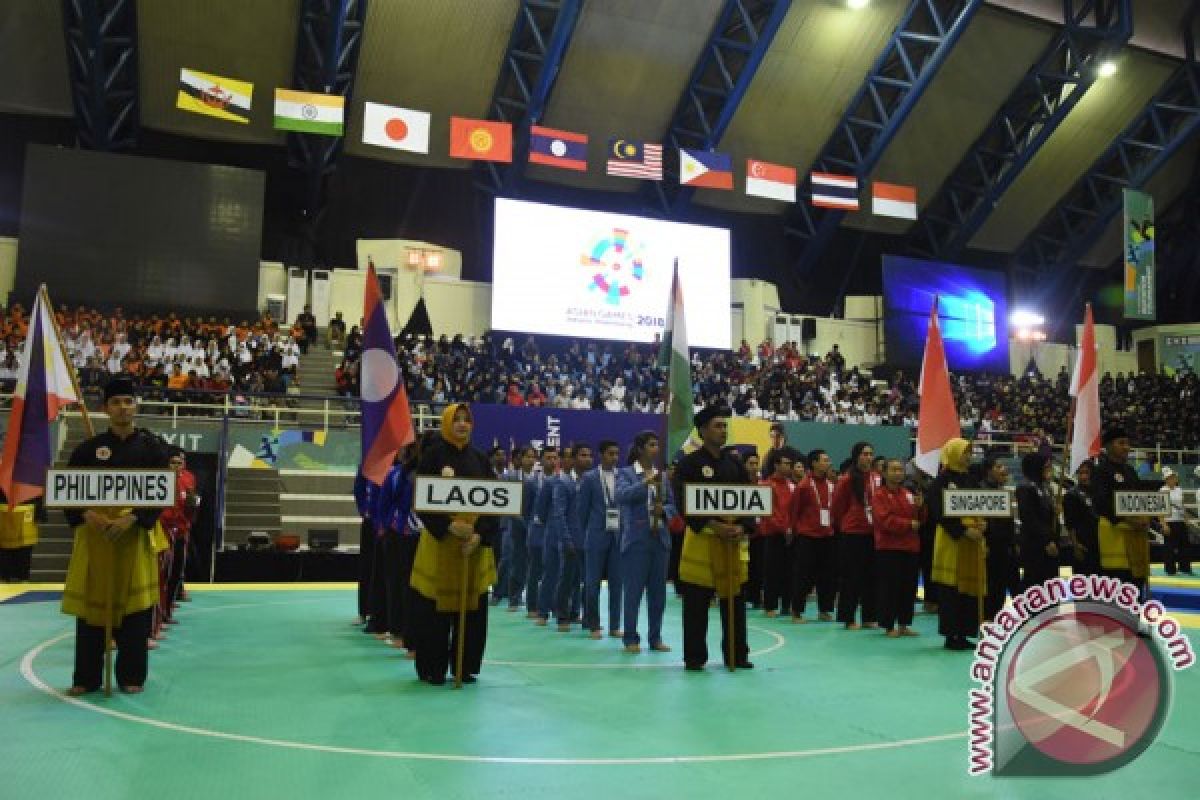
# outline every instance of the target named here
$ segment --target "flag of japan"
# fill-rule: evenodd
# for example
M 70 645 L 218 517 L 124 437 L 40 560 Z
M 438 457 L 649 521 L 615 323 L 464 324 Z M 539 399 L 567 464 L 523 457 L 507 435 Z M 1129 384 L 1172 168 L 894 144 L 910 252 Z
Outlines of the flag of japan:
M 363 140 L 365 144 L 425 154 L 429 152 L 429 140 L 430 114 L 427 112 L 366 102 L 364 109 Z

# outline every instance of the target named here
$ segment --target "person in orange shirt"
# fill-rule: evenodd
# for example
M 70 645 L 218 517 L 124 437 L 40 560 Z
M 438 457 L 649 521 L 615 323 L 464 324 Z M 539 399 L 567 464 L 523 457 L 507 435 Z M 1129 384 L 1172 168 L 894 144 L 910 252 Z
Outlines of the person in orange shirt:
M 763 540 L 764 569 L 763 594 L 763 608 L 767 617 L 777 617 L 781 605 L 786 612 L 790 604 L 790 573 L 789 546 L 792 535 L 790 516 L 791 497 L 795 489 L 793 478 L 793 466 L 799 455 L 791 448 L 784 447 L 772 452 L 768 460 L 773 462 L 771 475 L 762 482 L 771 487 L 773 499 L 771 515 L 762 519 L 759 524 L 759 534 Z

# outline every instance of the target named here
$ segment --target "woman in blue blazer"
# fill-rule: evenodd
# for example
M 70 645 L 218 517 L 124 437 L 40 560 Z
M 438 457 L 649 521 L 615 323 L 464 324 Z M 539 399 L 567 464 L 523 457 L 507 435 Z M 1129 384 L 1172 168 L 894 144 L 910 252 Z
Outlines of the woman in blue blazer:
M 620 511 L 620 546 L 625 606 L 624 610 L 625 624 L 623 642 L 627 653 L 641 653 L 640 637 L 636 629 L 643 592 L 647 595 L 648 611 L 648 642 L 651 650 L 665 652 L 671 650 L 661 639 L 662 620 L 665 608 L 667 568 L 670 550 L 670 536 L 666 522 L 676 514 L 669 483 L 657 464 L 661 447 L 658 435 L 650 430 L 636 435 L 628 460 L 628 466 L 619 470 L 616 479 L 616 498 Z

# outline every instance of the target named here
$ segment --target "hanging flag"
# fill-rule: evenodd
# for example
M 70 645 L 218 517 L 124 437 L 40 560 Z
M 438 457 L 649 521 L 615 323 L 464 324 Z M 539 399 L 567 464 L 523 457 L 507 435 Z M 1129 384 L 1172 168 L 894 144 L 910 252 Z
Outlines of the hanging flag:
M 451 116 L 450 156 L 456 158 L 511 163 L 512 159 L 512 128 L 510 123 L 481 120 Z
M 872 185 L 872 212 L 876 215 L 914 220 L 917 219 L 917 192 L 916 187 L 885 183 L 876 181 Z
M 364 310 L 363 353 L 361 357 L 360 376 L 362 420 L 361 473 L 371 484 L 382 485 L 399 450 L 415 440 L 413 422 L 401 371 L 398 365 L 393 341 L 390 334 L 384 303 L 374 265 L 369 261 L 365 292 Z
M 812 193 L 811 202 L 813 206 L 827 208 L 854 211 L 859 210 L 858 187 L 858 179 L 853 176 L 815 172 L 811 174 Z
M 1098 392 L 1098 375 L 1092 305 L 1086 304 L 1084 329 L 1071 382 L 1070 393 L 1074 400 L 1069 470 L 1072 476 L 1083 462 L 1099 454 L 1102 446 L 1100 408 Z
M 1152 320 L 1156 319 L 1155 246 L 1155 222 L 1153 196 L 1143 192 L 1127 188 L 1122 190 L 1124 214 L 1124 281 L 1125 319 Z
M 430 114 L 427 112 L 369 102 L 364 104 L 363 142 L 371 145 L 425 154 L 429 153 Z
M 796 168 L 748 159 L 746 169 L 746 194 L 794 203 L 796 198 Z
M 30 319 L 11 407 L 3 451 L 0 457 L 0 487 L 7 498 L 9 509 L 43 494 L 47 469 L 53 464 L 50 426 L 64 406 L 79 402 L 72 379 L 72 368 L 65 360 L 43 286 L 38 292 Z
M 587 152 L 588 136 L 583 134 L 533 125 L 530 131 L 529 162 L 578 171 L 587 171 Z
M 659 366 L 668 369 L 667 432 L 666 461 L 673 460 L 690 438 L 693 425 L 694 404 L 692 390 L 692 382 L 687 339 L 685 310 L 677 260 L 674 265 L 670 303 L 659 355 Z
M 345 98 L 337 95 L 304 92 L 279 88 L 275 89 L 274 129 L 280 130 L 335 136 L 343 135 Z
M 652 144 L 620 138 L 610 139 L 606 171 L 609 176 L 640 178 L 654 180 L 662 180 L 662 157 L 663 149 L 661 144 Z
M 680 158 L 680 185 L 697 187 L 729 190 L 733 188 L 732 160 L 728 154 L 685 149 L 681 148 L 679 152 Z
M 180 79 L 176 105 L 179 109 L 244 124 L 249 122 L 253 90 L 252 83 L 183 68 L 180 72 Z
M 938 322 L 938 303 L 935 297 L 929 322 L 918 392 L 920 400 L 918 416 L 916 451 L 914 461 L 920 469 L 933 477 L 937 474 L 942 447 L 951 439 L 961 435 L 961 430 L 952 392 L 943 342 Z

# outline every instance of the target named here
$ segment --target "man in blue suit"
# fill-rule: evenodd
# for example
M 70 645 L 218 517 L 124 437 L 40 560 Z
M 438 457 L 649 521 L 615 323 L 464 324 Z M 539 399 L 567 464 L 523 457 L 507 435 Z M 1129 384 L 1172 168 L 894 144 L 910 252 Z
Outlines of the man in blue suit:
M 621 637 L 622 586 L 620 564 L 620 514 L 616 499 L 616 480 L 619 445 L 612 441 L 601 441 L 597 448 L 600 459 L 599 466 L 583 475 L 580 481 L 577 504 L 580 525 L 584 538 L 584 563 L 585 579 L 583 628 L 589 631 L 592 639 L 601 639 L 603 635 L 600 622 L 599 599 L 601 579 L 608 577 L 608 619 L 610 636 Z
M 636 435 L 629 459 L 629 466 L 618 471 L 616 482 L 616 496 L 620 511 L 621 538 L 620 543 L 623 578 L 625 628 L 623 638 L 626 653 L 641 653 L 637 623 L 642 594 L 646 593 L 648 608 L 648 639 L 650 650 L 666 653 L 671 648 L 661 640 L 662 621 L 665 608 L 667 566 L 670 549 L 670 535 L 666 523 L 676 514 L 670 485 L 657 465 L 660 449 L 659 436 L 651 430 Z
M 529 515 L 526 519 L 527 535 L 528 570 L 526 586 L 526 595 L 527 617 L 536 619 L 538 615 L 539 588 L 543 578 L 543 559 L 546 521 L 549 515 L 550 485 L 557 475 L 559 462 L 559 455 L 557 447 L 549 446 L 542 451 L 542 471 L 526 480 L 525 493 L 530 496 Z
M 500 518 L 499 523 L 499 540 L 501 544 L 497 566 L 497 580 L 492 589 L 491 604 L 497 605 L 508 596 L 509 577 L 512 559 L 511 527 L 509 518 Z M 494 445 L 488 453 L 494 471 L 497 477 L 502 480 L 509 479 L 508 453 L 500 445 Z
M 579 589 L 584 542 L 584 538 L 580 523 L 578 504 L 579 476 L 592 468 L 592 452 L 590 446 L 578 443 L 571 448 L 573 468 L 568 472 L 564 472 L 554 489 L 550 524 L 555 529 L 558 546 L 559 576 L 555 599 L 555 611 L 559 632 L 569 632 L 572 622 L 577 619 L 579 608 Z
M 553 480 L 547 480 L 539 494 L 535 512 L 544 521 L 544 531 L 542 563 L 543 572 L 538 597 L 538 612 L 537 625 L 542 626 L 547 625 L 551 614 L 556 608 L 555 604 L 561 568 L 559 557 L 560 545 L 565 528 L 565 518 L 556 523 L 553 512 L 554 496 L 558 482 L 569 479 L 569 474 L 573 468 L 573 455 L 571 447 L 564 447 L 561 452 L 561 470 Z
M 511 517 L 508 521 L 508 533 L 506 544 L 509 548 L 509 569 L 508 608 L 509 612 L 515 612 L 521 603 L 525 588 L 528 566 L 527 523 L 532 512 L 533 494 L 530 485 L 534 478 L 533 470 L 536 460 L 536 451 L 532 446 L 526 446 L 521 449 L 517 457 L 516 468 L 505 475 L 506 480 L 518 481 L 523 483 L 522 507 L 520 516 Z

